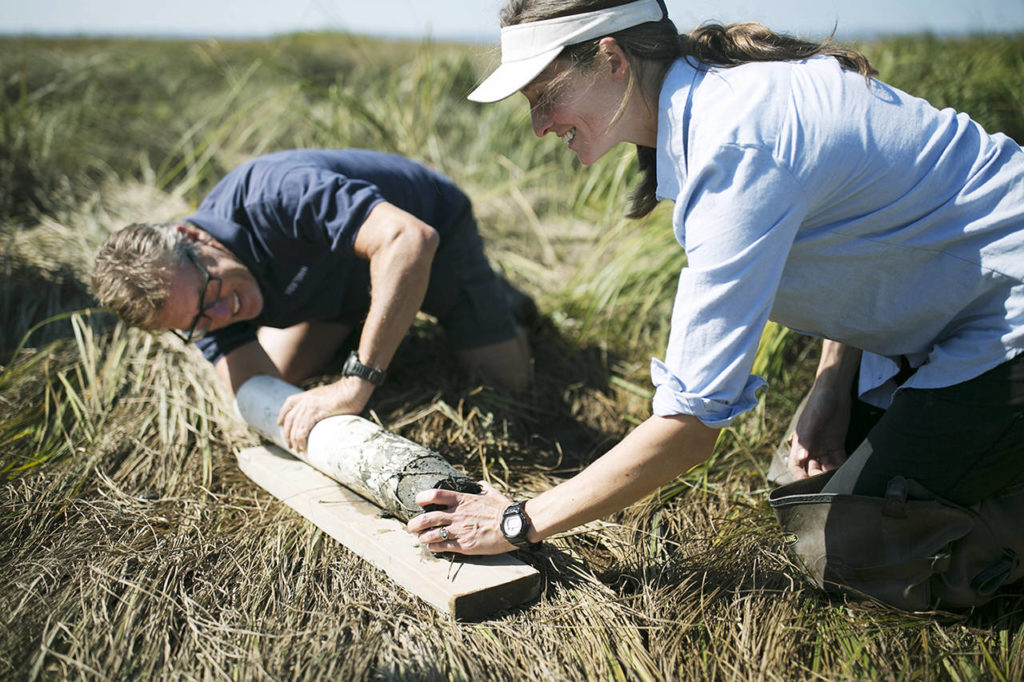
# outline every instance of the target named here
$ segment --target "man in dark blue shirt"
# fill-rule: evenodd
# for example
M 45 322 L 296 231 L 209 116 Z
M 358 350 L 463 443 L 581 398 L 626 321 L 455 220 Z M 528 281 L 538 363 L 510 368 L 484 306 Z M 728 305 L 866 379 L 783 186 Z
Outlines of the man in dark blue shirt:
M 100 301 L 129 324 L 145 328 L 176 330 L 188 342 L 194 341 L 233 391 L 255 374 L 269 374 L 296 383 L 322 370 L 348 336 L 362 322 L 358 343 L 337 382 L 291 396 L 282 408 L 278 418 L 289 446 L 301 450 L 314 423 L 330 415 L 362 412 L 419 309 L 434 316 L 445 329 L 463 366 L 513 390 L 525 388 L 530 378 L 530 357 L 523 332 L 516 323 L 508 290 L 487 264 L 469 200 L 451 181 L 417 163 L 396 155 L 362 150 L 294 150 L 265 155 L 241 165 L 224 178 L 185 222 L 132 225 L 112 235 L 98 252 L 92 285 Z

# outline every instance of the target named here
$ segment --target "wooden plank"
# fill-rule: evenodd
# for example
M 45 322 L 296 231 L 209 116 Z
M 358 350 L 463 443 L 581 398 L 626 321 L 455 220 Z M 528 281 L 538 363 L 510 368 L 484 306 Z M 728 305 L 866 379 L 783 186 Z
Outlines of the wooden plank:
M 540 576 L 537 570 L 507 554 L 487 557 L 456 557 L 454 562 L 446 558 L 437 558 L 422 550 L 415 537 L 395 518 L 381 518 L 381 509 L 276 446 L 269 445 L 244 449 L 237 456 L 240 468 L 252 480 L 361 557 L 383 571 L 399 585 L 437 609 L 461 620 L 483 618 L 496 612 L 534 599 L 540 591 Z

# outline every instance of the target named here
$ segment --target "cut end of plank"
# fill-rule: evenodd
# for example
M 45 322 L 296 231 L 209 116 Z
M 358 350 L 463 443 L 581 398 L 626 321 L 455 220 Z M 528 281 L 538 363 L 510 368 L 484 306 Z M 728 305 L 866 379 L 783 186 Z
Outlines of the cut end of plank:
M 441 611 L 461 620 L 479 619 L 535 599 L 540 592 L 540 573 L 509 554 L 483 557 L 438 558 L 424 552 L 414 536 L 396 518 L 382 518 L 380 508 L 277 447 L 269 445 L 243 449 L 237 456 L 240 468 L 253 481 L 374 566 L 384 571 L 395 582 Z
M 467 621 L 483 619 L 495 613 L 518 606 L 536 599 L 540 590 L 540 577 L 534 568 L 534 573 L 522 575 L 490 587 L 454 596 L 449 600 L 448 612 L 454 619 Z M 468 562 L 481 563 L 479 559 L 469 558 Z

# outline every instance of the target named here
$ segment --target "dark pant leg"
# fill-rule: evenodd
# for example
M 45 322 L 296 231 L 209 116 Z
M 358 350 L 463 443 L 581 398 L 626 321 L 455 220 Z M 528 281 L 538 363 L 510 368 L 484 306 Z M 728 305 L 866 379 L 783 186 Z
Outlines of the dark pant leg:
M 890 479 L 898 475 L 916 480 L 935 494 L 967 506 L 990 496 L 1024 477 L 1024 355 L 1020 355 L 972 380 L 941 389 L 905 389 L 898 391 L 891 405 L 825 487 L 825 491 L 882 496 Z

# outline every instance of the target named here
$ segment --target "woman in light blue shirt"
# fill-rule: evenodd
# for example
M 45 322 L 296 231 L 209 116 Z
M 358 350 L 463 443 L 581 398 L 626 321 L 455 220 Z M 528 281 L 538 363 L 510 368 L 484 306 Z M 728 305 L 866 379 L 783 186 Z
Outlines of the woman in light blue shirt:
M 621 142 L 636 144 L 642 172 L 629 215 L 645 216 L 661 198 L 674 201 L 673 227 L 689 263 L 680 274 L 666 357 L 652 360 L 653 416 L 587 469 L 551 490 L 516 506 L 492 489 L 478 497 L 438 491 L 423 494 L 422 503 L 447 505 L 447 510 L 425 514 L 408 525 L 432 551 L 491 553 L 532 542 L 623 508 L 710 456 L 719 431 L 756 404 L 755 392 L 765 381 L 750 373 L 759 339 L 768 319 L 825 340 L 816 380 L 797 426 L 787 464 L 796 479 L 835 469 L 824 491 L 882 497 L 894 476 L 913 478 L 936 494 L 967 506 L 991 497 L 1024 475 L 1024 151 L 1003 134 L 990 135 L 966 115 L 944 110 L 870 78 L 873 71 L 861 54 L 777 35 L 758 25 L 706 26 L 680 38 L 659 0 L 512 0 L 502 14 L 502 64 L 469 98 L 493 102 L 521 91 L 529 102 L 536 135 L 556 134 L 588 165 Z M 851 428 L 851 408 L 860 400 L 879 409 L 870 427 Z

